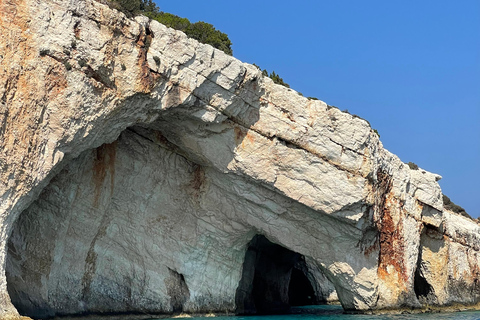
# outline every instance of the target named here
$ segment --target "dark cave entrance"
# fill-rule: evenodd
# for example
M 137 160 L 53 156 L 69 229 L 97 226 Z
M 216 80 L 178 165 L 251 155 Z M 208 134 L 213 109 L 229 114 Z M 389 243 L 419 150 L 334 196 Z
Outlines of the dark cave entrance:
M 256 235 L 249 244 L 245 257 L 242 276 L 236 295 L 237 314 L 273 314 L 290 313 L 290 306 L 300 306 L 317 304 L 318 300 L 308 277 L 308 271 L 303 256 L 297 253 L 271 242 L 265 237 L 261 235 Z
M 316 298 L 314 290 L 309 280 L 303 271 L 297 268 L 292 268 L 291 278 L 289 284 L 288 294 L 290 306 L 300 306 L 311 305 L 316 304 Z

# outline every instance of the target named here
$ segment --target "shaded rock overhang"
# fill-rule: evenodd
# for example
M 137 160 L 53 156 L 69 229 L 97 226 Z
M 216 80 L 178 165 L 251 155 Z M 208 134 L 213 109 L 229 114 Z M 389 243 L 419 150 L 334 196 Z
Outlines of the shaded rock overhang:
M 0 148 L 0 188 L 1 248 L 0 301 L 3 318 L 19 316 L 8 295 L 5 273 L 6 245 L 16 220 L 38 197 L 51 180 L 69 163 L 84 152 L 115 141 L 126 128 L 136 125 L 161 133 L 158 139 L 177 153 L 206 168 L 243 179 L 287 203 L 261 203 L 273 212 L 281 212 L 291 204 L 296 207 L 298 240 L 284 236 L 280 229 L 262 227 L 262 232 L 279 244 L 310 259 L 332 281 L 345 310 L 367 310 L 397 308 L 420 308 L 425 305 L 445 306 L 457 303 L 473 306 L 478 302 L 479 228 L 475 223 L 443 209 L 439 176 L 422 170 L 412 170 L 384 148 L 367 122 L 327 106 L 324 102 L 309 100 L 289 89 L 276 85 L 256 68 L 144 17 L 132 20 L 96 1 L 0 1 Z M 322 245 L 325 238 L 333 242 Z M 249 225 L 260 227 L 254 220 Z

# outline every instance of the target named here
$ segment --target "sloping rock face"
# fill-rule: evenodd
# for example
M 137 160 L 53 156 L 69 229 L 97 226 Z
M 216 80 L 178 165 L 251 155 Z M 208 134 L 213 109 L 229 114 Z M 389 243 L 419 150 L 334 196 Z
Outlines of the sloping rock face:
M 384 148 L 368 123 L 318 101 L 309 100 L 263 77 L 258 69 L 142 16 L 132 20 L 96 1 L 45 0 L 0 0 L 0 226 L 0 317 L 46 317 L 54 315 L 100 313 L 259 312 L 289 305 L 288 289 L 309 282 L 316 303 L 336 294 L 345 309 L 358 311 L 476 304 L 480 297 L 479 272 L 479 228 L 474 222 L 444 210 L 438 175 L 411 169 Z

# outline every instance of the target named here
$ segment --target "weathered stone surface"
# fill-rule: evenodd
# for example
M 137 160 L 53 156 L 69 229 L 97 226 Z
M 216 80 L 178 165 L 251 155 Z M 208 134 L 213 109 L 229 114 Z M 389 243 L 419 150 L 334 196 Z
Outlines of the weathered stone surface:
M 470 219 L 444 211 L 444 228 L 443 233 L 430 228 L 425 229 L 421 237 L 421 257 L 416 277 L 419 277 L 419 285 L 416 289 L 420 291 L 419 298 L 421 302 L 431 305 L 445 305 L 457 303 L 464 304 L 468 303 L 473 304 L 478 303 L 480 295 L 479 272 L 480 258 L 478 248 L 479 243 L 478 238 L 480 230 L 479 226 L 471 223 Z
M 45 0 L 0 1 L 0 226 L 0 316 L 15 318 L 19 313 L 36 317 L 97 312 L 153 313 L 235 311 L 241 301 L 248 301 L 248 289 L 257 281 L 269 281 L 261 269 L 268 263 L 284 279 L 273 294 L 286 304 L 285 291 L 291 284 L 292 268 L 306 276 L 318 301 L 335 293 L 345 309 L 362 311 L 455 304 L 473 305 L 479 302 L 479 225 L 443 209 L 439 176 L 421 170 L 413 170 L 385 149 L 366 121 L 327 106 L 324 102 L 309 100 L 261 75 L 260 70 L 142 16 L 132 20 L 96 1 Z M 258 235 L 283 248 L 282 261 L 249 259 L 249 244 Z M 247 297 L 238 300 L 238 289 L 243 282 Z

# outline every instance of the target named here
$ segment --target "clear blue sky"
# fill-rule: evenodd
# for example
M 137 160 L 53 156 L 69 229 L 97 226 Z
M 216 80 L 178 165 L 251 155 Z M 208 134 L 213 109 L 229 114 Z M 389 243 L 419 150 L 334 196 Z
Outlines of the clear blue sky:
M 208 22 L 227 34 L 233 43 L 233 55 L 239 59 L 276 72 L 294 89 L 308 96 L 312 96 L 367 119 L 380 134 L 385 148 L 399 156 L 403 162 L 413 161 L 422 168 L 444 176 L 440 183 L 442 191 L 474 217 L 480 217 L 480 0 L 365 0 L 327 0 L 293 1 L 271 0 L 241 1 L 219 0 L 202 1 L 194 0 L 168 1 L 156 0 L 161 10 L 188 18 L 191 22 L 202 21 Z

